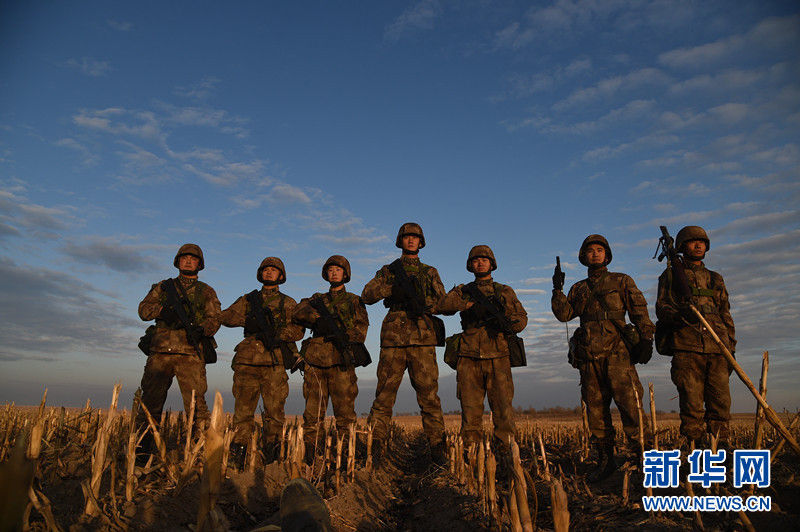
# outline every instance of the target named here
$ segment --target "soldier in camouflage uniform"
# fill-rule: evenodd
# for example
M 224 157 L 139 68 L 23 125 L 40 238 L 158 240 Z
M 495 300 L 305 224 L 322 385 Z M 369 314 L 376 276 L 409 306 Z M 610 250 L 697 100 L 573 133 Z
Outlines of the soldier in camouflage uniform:
M 330 324 L 323 319 L 314 305 L 324 305 L 338 323 L 333 324 L 344 330 L 349 344 L 364 344 L 369 323 L 366 307 L 358 295 L 347 292 L 344 285 L 351 279 L 351 268 L 347 259 L 339 254 L 327 259 L 322 269 L 322 277 L 331 284 L 327 293 L 316 293 L 310 298 L 302 299 L 295 309 L 293 318 L 296 323 L 312 330 L 313 336 L 305 340 L 301 351 L 305 366 L 303 393 L 306 402 L 303 427 L 306 446 L 306 458 L 311 461 L 321 441 L 322 434 L 318 439 L 318 428 L 325 418 L 329 396 L 332 403 L 338 435 L 347 437 L 350 426 L 356 422 L 355 401 L 358 391 L 355 365 L 348 363 L 331 338 L 339 331 L 329 331 Z
M 484 397 L 488 395 L 494 426 L 494 435 L 500 442 L 508 442 L 514 435 L 513 409 L 512 405 L 514 390 L 508 344 L 502 330 L 468 292 L 464 284 L 453 288 L 439 304 L 439 311 L 448 316 L 459 311 L 463 332 L 460 337 L 457 368 L 457 393 L 462 409 L 462 422 L 461 433 L 466 446 L 482 441 L 484 402 Z M 474 286 L 492 302 L 503 309 L 503 313 L 511 324 L 511 331 L 516 334 L 522 331 L 527 325 L 527 314 L 511 287 L 493 281 L 491 272 L 497 269 L 497 262 L 489 246 L 479 245 L 472 248 L 468 255 L 466 269 L 475 275 Z
M 634 393 L 634 386 L 641 402 L 643 389 L 631 357 L 622 337 L 621 330 L 625 325 L 626 311 L 644 341 L 652 341 L 655 327 L 650 320 L 645 299 L 631 277 L 621 273 L 609 272 L 607 266 L 612 260 L 611 248 L 602 235 L 590 235 L 584 240 L 579 252 L 579 261 L 588 268 L 588 278 L 574 284 L 566 297 L 563 292 L 563 273 L 557 272 L 553 278 L 554 288 L 550 305 L 557 320 L 564 322 L 580 317 L 580 326 L 573 339 L 577 348 L 573 364 L 580 370 L 582 398 L 586 405 L 591 439 L 599 454 L 598 468 L 589 476 L 591 480 L 598 481 L 608 477 L 616 470 L 614 455 L 615 430 L 611 419 L 610 404 L 613 397 L 622 418 L 623 429 L 634 452 L 641 454 L 638 438 L 639 413 Z
M 672 272 L 668 268 L 659 278 L 656 311 L 659 322 L 659 331 L 665 325 L 667 353 L 672 353 L 671 377 L 678 390 L 681 422 L 680 430 L 689 445 L 697 445 L 705 433 L 717 435 L 722 446 L 727 445 L 731 402 L 729 384 L 730 367 L 720 348 L 687 305 L 679 303 L 672 291 Z M 691 303 L 701 312 L 730 352 L 734 354 L 736 344 L 734 323 L 730 311 L 728 295 L 722 276 L 716 272 L 706 269 L 702 259 L 710 248 L 710 241 L 705 231 L 699 226 L 686 226 L 676 235 L 676 250 L 682 254 L 687 280 L 692 294 Z
M 444 463 L 444 424 L 440 400 L 438 396 L 438 367 L 436 362 L 435 347 L 439 341 L 435 327 L 441 326 L 440 334 L 443 342 L 443 323 L 430 315 L 446 292 L 436 269 L 421 262 L 418 257 L 418 251 L 426 245 L 421 226 L 415 223 L 405 223 L 400 227 L 395 245 L 402 250 L 402 257 L 393 263 L 382 267 L 363 289 L 362 300 L 367 304 L 374 304 L 382 299 L 389 310 L 382 324 L 380 339 L 381 343 L 380 358 L 377 371 L 378 380 L 375 397 L 368 420 L 374 427 L 373 455 L 376 461 L 380 462 L 398 389 L 407 368 L 421 412 L 423 428 L 429 442 L 433 460 L 438 463 Z M 410 317 L 408 303 L 399 289 L 400 281 L 391 270 L 399 266 L 403 269 L 415 288 L 418 298 L 424 305 L 424 312 L 418 317 Z
M 141 383 L 142 394 L 141 401 L 155 420 L 159 421 L 173 377 L 177 377 L 186 412 L 190 410 L 192 391 L 195 391 L 195 420 L 197 429 L 202 429 L 211 417 L 204 396 L 207 389 L 205 361 L 202 356 L 190 342 L 187 333 L 177 314 L 167 302 L 167 296 L 163 287 L 165 283 L 175 283 L 178 293 L 185 293 L 191 308 L 184 308 L 188 316 L 193 316 L 199 330 L 188 332 L 194 337 L 214 335 L 220 326 L 220 303 L 214 290 L 208 285 L 198 280 L 198 272 L 204 268 L 204 260 L 201 248 L 194 244 L 183 244 L 172 262 L 180 273 L 176 279 L 168 279 L 154 284 L 137 309 L 140 317 L 143 321 L 155 320 L 155 325 L 147 329 L 150 340 L 148 357 Z M 152 435 L 148 432 L 139 449 L 139 457 L 147 456 L 152 448 Z M 138 426 L 146 426 L 147 422 L 144 412 L 140 412 L 137 419 Z
M 231 446 L 232 463 L 241 469 L 254 426 L 254 414 L 260 395 L 265 413 L 264 442 L 265 463 L 270 463 L 277 458 L 284 421 L 284 406 L 289 390 L 284 357 L 288 355 L 293 362 L 297 355 L 296 341 L 303 338 L 304 328 L 290 322 L 296 304 L 295 300 L 279 291 L 278 286 L 286 281 L 286 272 L 283 262 L 278 257 L 267 257 L 261 263 L 257 271 L 257 278 L 263 285 L 256 297 L 261 301 L 263 313 L 272 313 L 276 335 L 274 345 L 268 347 L 259 336 L 262 327 L 246 295 L 240 297 L 222 313 L 222 324 L 228 327 L 244 327 L 244 339 L 236 346 L 232 366 L 234 372 L 232 389 L 235 400 L 234 427 L 235 433 Z

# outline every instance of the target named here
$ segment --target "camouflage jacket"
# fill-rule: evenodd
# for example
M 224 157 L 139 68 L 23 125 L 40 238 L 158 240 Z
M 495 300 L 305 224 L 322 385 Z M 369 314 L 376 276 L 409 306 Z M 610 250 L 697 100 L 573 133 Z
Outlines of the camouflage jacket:
M 729 350 L 733 353 L 736 347 L 735 330 L 731 314 L 728 294 L 722 276 L 716 272 L 707 270 L 702 262 L 697 267 L 686 262 L 685 270 L 689 286 L 693 294 L 691 301 L 703 315 Z M 673 350 L 703 353 L 721 353 L 722 351 L 705 328 L 690 317 L 687 321 L 683 316 L 671 290 L 672 274 L 669 268 L 659 276 L 656 315 L 660 321 L 664 321 L 670 331 L 669 342 Z
M 293 319 L 295 323 L 311 329 L 313 336 L 304 340 L 302 351 L 305 362 L 313 366 L 322 367 L 330 367 L 343 364 L 341 354 L 330 340 L 321 335 L 315 326 L 319 313 L 311 306 L 311 300 L 321 300 L 334 317 L 340 318 L 350 343 L 363 343 L 366 338 L 369 321 L 365 305 L 358 295 L 342 290 L 334 292 L 316 293 L 310 298 L 303 298 L 294 310 Z
M 381 347 L 421 346 L 435 346 L 437 341 L 430 314 L 434 313 L 439 302 L 446 292 L 435 267 L 423 264 L 419 259 L 402 258 L 402 264 L 408 276 L 414 280 L 420 296 L 424 299 L 427 310 L 426 314 L 417 319 L 410 318 L 393 296 L 394 275 L 390 272 L 389 265 L 383 266 L 365 286 L 361 296 L 364 303 L 371 305 L 382 299 L 389 310 L 383 321 L 381 332 Z
M 231 365 L 242 364 L 262 366 L 283 365 L 283 360 L 280 348 L 267 349 L 262 342 L 256 336 L 260 329 L 258 324 L 250 312 L 250 307 L 246 294 L 238 298 L 233 304 L 222 312 L 222 324 L 228 327 L 244 327 L 244 339 L 234 348 L 235 354 Z M 290 322 L 296 304 L 295 300 L 276 289 L 269 289 L 263 286 L 260 292 L 262 303 L 262 308 L 269 309 L 274 318 L 278 336 L 280 341 L 287 342 L 288 346 L 293 352 L 298 351 L 295 342 L 303 338 L 304 328 Z
M 504 357 L 509 355 L 508 345 L 504 335 L 486 325 L 486 317 L 481 315 L 482 309 L 464 289 L 465 285 L 461 284 L 453 288 L 439 304 L 438 310 L 443 314 L 450 315 L 460 311 L 461 324 L 463 330 L 459 346 L 459 356 L 484 359 Z M 501 304 L 505 315 L 512 323 L 511 329 L 515 334 L 524 330 L 527 324 L 527 314 L 512 288 L 489 279 L 476 281 L 477 288 L 489 298 L 498 300 Z M 475 304 L 467 310 L 467 304 L 471 302 Z
M 606 267 L 589 270 L 589 277 L 574 284 L 566 297 L 561 290 L 554 290 L 551 300 L 551 309 L 558 320 L 564 322 L 580 317 L 581 327 L 585 334 L 587 354 L 592 357 L 601 357 L 614 352 L 625 352 L 626 348 L 619 330 L 625 326 L 625 313 L 638 328 L 643 338 L 652 340 L 655 328 L 649 317 L 646 300 L 631 277 L 623 273 L 609 272 Z M 598 297 L 603 299 L 606 309 L 598 302 Z
M 171 278 L 153 285 L 148 293 L 138 306 L 139 317 L 144 321 L 155 320 L 155 329 L 150 346 L 150 353 L 198 355 L 197 351 L 188 341 L 185 330 L 175 314 L 166 304 L 167 296 L 160 286 L 164 282 L 173 282 Z M 186 310 L 189 316 L 194 316 L 198 325 L 203 326 L 205 336 L 213 336 L 220 327 L 220 318 L 221 310 L 220 303 L 214 290 L 208 285 L 196 279 L 190 279 L 179 275 L 178 280 L 186 291 L 191 308 Z

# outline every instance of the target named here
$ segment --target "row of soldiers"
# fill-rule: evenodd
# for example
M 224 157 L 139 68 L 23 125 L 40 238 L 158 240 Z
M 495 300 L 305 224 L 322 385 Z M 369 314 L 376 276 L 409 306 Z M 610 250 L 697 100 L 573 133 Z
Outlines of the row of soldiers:
M 373 428 L 373 460 L 379 463 L 384 452 L 397 391 L 407 369 L 416 395 L 433 463 L 445 463 L 444 422 L 438 391 L 438 368 L 434 347 L 446 345 L 445 360 L 457 371 L 457 394 L 462 406 L 462 434 L 466 445 L 482 439 L 484 400 L 487 395 L 494 425 L 494 443 L 501 454 L 514 432 L 512 367 L 526 363 L 518 334 L 527 326 L 527 314 L 512 288 L 491 278 L 498 262 L 489 246 L 477 245 L 469 251 L 466 268 L 475 278 L 446 292 L 436 269 L 419 261 L 419 251 L 426 245 L 422 228 L 414 222 L 401 225 L 396 241 L 402 257 L 382 267 L 357 296 L 344 289 L 352 274 L 349 262 L 341 255 L 330 256 L 321 269 L 329 289 L 297 302 L 277 288 L 286 281 L 286 269 L 280 258 L 268 257 L 256 269 L 261 288 L 240 297 L 224 312 L 213 289 L 197 279 L 204 266 L 202 250 L 195 244 L 182 245 L 173 262 L 180 276 L 154 284 L 138 309 L 143 321 L 156 320 L 142 340 L 148 357 L 142 381 L 142 403 L 156 419 L 160 416 L 173 377 L 177 377 L 187 412 L 194 389 L 198 425 L 207 422 L 205 363 L 219 325 L 244 328 L 244 339 L 236 346 L 233 360 L 234 434 L 231 450 L 233 463 L 241 465 L 254 427 L 253 415 L 260 396 L 263 401 L 266 462 L 276 459 L 284 420 L 284 405 L 289 392 L 287 370 L 303 368 L 304 432 L 308 458 L 312 459 L 320 445 L 320 425 L 331 399 L 338 433 L 345 434 L 356 420 L 354 404 L 358 391 L 355 367 L 371 362 L 364 344 L 369 323 L 365 306 L 382 300 L 388 311 L 381 327 L 376 395 L 367 421 Z M 610 401 L 616 402 L 629 443 L 637 454 L 638 415 L 635 394 L 644 395 L 634 364 L 647 362 L 656 330 L 648 315 L 646 301 L 631 277 L 606 269 L 612 258 L 611 247 L 602 235 L 589 235 L 579 249 L 578 260 L 588 268 L 588 277 L 563 294 L 564 276 L 558 265 L 553 277 L 552 311 L 558 320 L 566 322 L 579 316 L 581 325 L 570 340 L 569 362 L 580 371 L 582 399 L 586 404 L 591 435 L 599 457 L 593 480 L 607 478 L 616 468 Z M 680 393 L 681 431 L 689 444 L 698 444 L 706 431 L 727 440 L 730 400 L 727 362 L 683 302 L 672 296 L 669 268 L 660 278 L 656 309 L 662 338 L 657 342 L 660 353 L 672 355 L 672 378 Z M 735 341 L 727 294 L 721 275 L 706 269 L 702 261 L 711 244 L 703 228 L 688 226 L 678 233 L 676 246 L 683 256 L 695 301 L 732 352 Z M 436 316 L 460 313 L 462 332 L 445 339 L 444 323 Z M 141 457 L 149 454 L 151 443 L 145 438 L 140 449 Z M 303 338 L 306 328 L 312 332 L 298 351 L 295 343 Z

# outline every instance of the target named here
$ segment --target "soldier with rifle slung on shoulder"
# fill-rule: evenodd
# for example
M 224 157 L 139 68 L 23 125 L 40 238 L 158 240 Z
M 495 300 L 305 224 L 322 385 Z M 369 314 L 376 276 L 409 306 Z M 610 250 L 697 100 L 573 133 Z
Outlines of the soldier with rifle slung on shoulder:
M 646 363 L 651 358 L 654 327 L 649 317 L 646 300 L 631 277 L 622 273 L 608 272 L 607 265 L 613 260 L 610 245 L 604 236 L 594 234 L 587 237 L 581 245 L 578 257 L 581 264 L 588 267 L 588 277 L 574 284 L 566 297 L 563 292 L 564 274 L 558 264 L 553 277 L 552 310 L 558 321 L 567 322 L 579 316 L 580 326 L 569 341 L 569 363 L 580 371 L 581 395 L 586 406 L 591 439 L 599 457 L 597 467 L 590 475 L 590 480 L 595 482 L 605 479 L 617 469 L 614 453 L 615 430 L 612 421 L 610 407 L 612 397 L 617 406 L 629 447 L 640 457 L 643 451 L 638 441 L 639 421 L 643 389 L 635 367 L 635 363 Z M 641 403 L 638 411 L 634 388 Z M 633 324 L 625 324 L 626 312 Z M 651 437 L 645 426 L 646 442 Z
M 459 311 L 463 332 L 447 339 L 445 362 L 457 370 L 457 395 L 461 403 L 462 417 L 461 432 L 465 446 L 483 441 L 484 396 L 488 396 L 493 419 L 496 454 L 508 453 L 506 445 L 514 435 L 513 402 L 514 387 L 511 372 L 512 367 L 525 365 L 525 354 L 521 339 L 515 335 L 527 326 L 527 314 L 511 287 L 493 281 L 492 272 L 497 269 L 497 263 L 491 247 L 479 244 L 469 251 L 466 269 L 475 276 L 475 281 L 454 287 L 439 304 L 439 310 L 447 316 Z
M 362 298 L 367 305 L 383 300 L 389 311 L 383 321 L 380 338 L 381 343 L 380 358 L 377 370 L 378 381 L 375 398 L 367 421 L 374 426 L 373 458 L 376 463 L 380 462 L 384 451 L 396 395 L 407 368 L 421 412 L 423 429 L 428 439 L 432 460 L 438 464 L 445 464 L 444 423 L 438 389 L 438 367 L 436 361 L 435 347 L 444 345 L 445 335 L 443 322 L 433 314 L 445 291 L 436 268 L 421 262 L 417 254 L 426 244 L 421 227 L 416 223 L 405 223 L 399 229 L 395 246 L 402 249 L 402 256 L 390 264 L 383 266 L 363 289 Z
M 706 268 L 703 260 L 710 247 L 710 241 L 704 229 L 698 226 L 686 226 L 679 231 L 673 248 L 666 228 L 662 227 L 663 256 L 668 256 L 668 267 L 659 278 L 656 311 L 658 319 L 656 334 L 656 347 L 662 355 L 672 356 L 671 377 L 678 390 L 681 423 L 680 432 L 686 438 L 685 449 L 699 447 L 706 433 L 718 436 L 721 449 L 728 446 L 731 398 L 729 387 L 729 378 L 732 368 L 718 344 L 690 306 L 694 306 L 699 311 L 731 354 L 735 353 L 736 339 L 728 295 L 722 276 Z
M 155 325 L 149 327 L 138 345 L 148 356 L 141 382 L 142 395 L 140 400 L 157 423 L 160 418 L 172 379 L 177 377 L 186 412 L 190 411 L 192 392 L 195 391 L 195 427 L 203 429 L 211 417 L 204 397 L 207 387 L 205 364 L 216 362 L 215 344 L 213 337 L 220 325 L 220 303 L 214 290 L 208 285 L 198 280 L 198 272 L 204 268 L 204 260 L 201 248 L 195 244 L 185 244 L 180 247 L 172 263 L 180 272 L 178 277 L 154 284 L 137 309 L 140 317 L 144 321 L 155 320 Z M 148 431 L 137 450 L 137 459 L 141 464 L 153 450 L 153 435 Z M 147 426 L 146 415 L 141 410 L 137 417 L 137 427 Z
M 322 277 L 331 285 L 327 293 L 316 293 L 309 298 L 302 299 L 295 309 L 293 319 L 295 323 L 311 329 L 313 336 L 303 341 L 301 355 L 305 365 L 303 393 L 306 402 L 303 429 L 306 448 L 305 458 L 308 463 L 312 463 L 316 453 L 324 448 L 320 426 L 324 421 L 329 398 L 332 402 L 338 436 L 347 438 L 351 426 L 356 422 L 355 401 L 358 393 L 356 367 L 368 365 L 371 361 L 369 354 L 364 345 L 369 323 L 366 307 L 359 296 L 346 291 L 345 285 L 351 279 L 351 269 L 349 261 L 341 255 L 333 255 L 327 259 L 322 268 Z
M 287 369 L 295 369 L 297 361 L 297 348 L 295 342 L 303 338 L 304 328 L 290 322 L 296 304 L 295 300 L 279 291 L 278 286 L 286 281 L 286 271 L 283 262 L 278 257 L 266 257 L 257 269 L 257 280 L 263 284 L 262 288 L 241 296 L 222 313 L 222 324 L 228 327 L 244 327 L 244 339 L 236 346 L 232 365 L 233 371 L 233 393 L 235 400 L 234 424 L 235 434 L 230 448 L 231 462 L 237 469 L 242 469 L 255 424 L 253 416 L 260 396 L 262 400 L 266 419 L 264 446 L 265 463 L 270 463 L 278 458 L 281 435 L 285 419 L 284 407 L 289 391 Z

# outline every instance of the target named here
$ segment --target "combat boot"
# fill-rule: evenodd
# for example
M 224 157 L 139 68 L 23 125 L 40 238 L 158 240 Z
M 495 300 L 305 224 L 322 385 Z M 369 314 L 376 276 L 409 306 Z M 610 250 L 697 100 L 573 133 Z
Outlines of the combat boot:
M 588 480 L 593 483 L 599 482 L 609 477 L 617 470 L 617 466 L 614 455 L 614 447 L 613 443 L 604 443 L 597 446 L 598 458 L 598 462 L 596 467 L 589 475 Z
M 236 470 L 240 472 L 244 470 L 244 466 L 247 453 L 247 446 L 240 443 L 233 442 L 230 444 L 229 455 L 229 462 Z
M 280 440 L 278 439 L 265 442 L 263 451 L 264 455 L 264 464 L 266 465 L 270 464 L 274 462 L 279 458 L 280 452 Z
M 430 446 L 431 459 L 432 463 L 437 466 L 443 468 L 447 466 L 446 447 L 444 441 L 440 440 L 439 442 L 435 444 Z
M 141 467 L 145 466 L 152 455 L 155 446 L 153 434 L 148 430 L 142 438 L 140 443 L 135 450 L 135 465 Z

